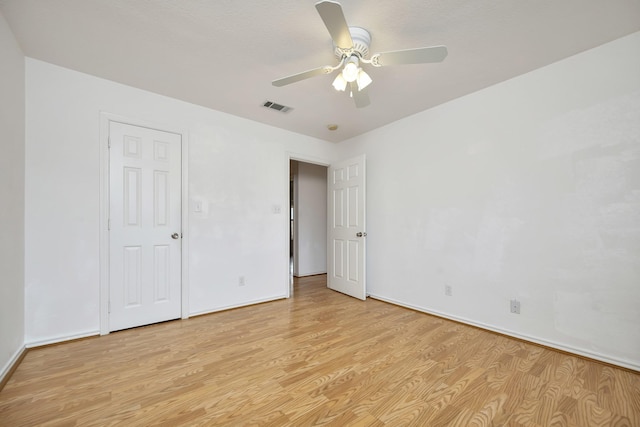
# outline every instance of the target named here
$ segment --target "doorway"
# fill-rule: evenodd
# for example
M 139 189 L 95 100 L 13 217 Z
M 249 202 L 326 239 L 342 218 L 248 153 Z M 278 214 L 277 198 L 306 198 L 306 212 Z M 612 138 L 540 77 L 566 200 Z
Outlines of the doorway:
M 110 147 L 109 160 L 109 215 L 110 221 L 109 232 L 109 327 L 111 331 L 139 326 L 179 318 L 181 314 L 181 254 L 182 250 L 181 205 L 181 135 L 117 122 L 111 122 L 109 130 Z
M 166 129 L 154 123 L 129 119 L 108 113 L 100 113 L 100 334 L 104 335 L 113 331 L 180 318 L 188 318 L 188 222 L 186 181 L 188 152 L 188 142 L 185 132 Z
M 290 274 L 294 277 L 303 277 L 327 273 L 327 167 L 321 165 L 294 160 L 290 160 L 290 228 Z

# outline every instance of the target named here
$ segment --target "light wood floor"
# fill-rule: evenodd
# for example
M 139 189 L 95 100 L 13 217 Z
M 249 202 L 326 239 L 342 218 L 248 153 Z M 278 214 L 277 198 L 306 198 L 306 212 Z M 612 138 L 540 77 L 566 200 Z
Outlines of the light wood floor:
M 640 426 L 640 374 L 604 365 L 370 299 L 364 302 L 325 289 L 325 275 L 297 281 L 295 298 L 189 319 L 118 332 L 107 336 L 31 350 L 0 394 L 0 426 L 213 425 L 245 426 L 249 425 L 480 426 Z

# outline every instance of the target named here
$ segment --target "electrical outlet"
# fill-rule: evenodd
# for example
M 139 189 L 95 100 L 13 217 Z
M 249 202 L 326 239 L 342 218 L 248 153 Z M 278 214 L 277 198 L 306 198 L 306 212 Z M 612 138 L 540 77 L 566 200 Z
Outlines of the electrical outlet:
M 238 283 L 239 286 L 245 286 L 245 277 L 243 276 L 239 276 Z
M 516 314 L 520 314 L 520 301 L 519 301 L 516 299 L 512 299 L 510 302 L 510 312 Z
M 452 286 L 450 285 L 445 285 L 444 287 L 444 291 L 446 296 L 452 296 Z

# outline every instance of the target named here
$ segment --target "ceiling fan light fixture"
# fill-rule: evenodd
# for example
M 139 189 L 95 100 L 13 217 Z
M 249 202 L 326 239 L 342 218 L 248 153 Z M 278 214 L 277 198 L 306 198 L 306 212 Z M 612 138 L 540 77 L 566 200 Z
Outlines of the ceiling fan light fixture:
M 358 90 L 362 90 L 368 86 L 372 81 L 371 77 L 363 70 L 360 67 L 358 74 L 356 82 L 357 82 Z
M 335 90 L 340 91 L 345 91 L 347 85 L 347 81 L 343 77 L 342 73 L 339 73 L 336 77 L 332 84 Z
M 290 84 L 309 78 L 334 72 L 340 70 L 332 85 L 337 91 L 345 91 L 349 83 L 349 94 L 354 99 L 356 108 L 362 108 L 370 105 L 369 95 L 364 89 L 372 83 L 372 78 L 360 68 L 360 62 L 376 67 L 391 65 L 436 63 L 444 60 L 448 53 L 446 46 L 434 46 L 377 53 L 369 57 L 369 48 L 371 41 L 371 35 L 365 28 L 348 26 L 340 3 L 336 0 L 320 0 L 314 5 L 333 41 L 334 53 L 340 62 L 334 66 L 327 65 L 272 81 L 273 86 L 279 87 Z
M 353 56 L 348 59 L 346 64 L 341 74 L 346 81 L 350 83 L 356 81 L 360 70 L 358 62 L 358 58 L 355 56 Z

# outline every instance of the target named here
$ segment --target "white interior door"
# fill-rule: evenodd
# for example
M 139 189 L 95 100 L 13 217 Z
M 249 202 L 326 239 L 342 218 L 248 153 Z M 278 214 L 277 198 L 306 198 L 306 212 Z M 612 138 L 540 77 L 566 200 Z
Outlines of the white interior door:
M 110 197 L 109 244 L 109 330 L 112 331 L 179 318 L 181 311 L 181 135 L 115 122 L 109 122 L 109 193 Z
M 328 287 L 332 289 L 360 299 L 367 299 L 365 270 L 366 250 L 365 240 L 366 236 L 365 187 L 366 183 L 365 164 L 365 155 L 331 165 L 328 170 L 328 275 L 327 279 Z

